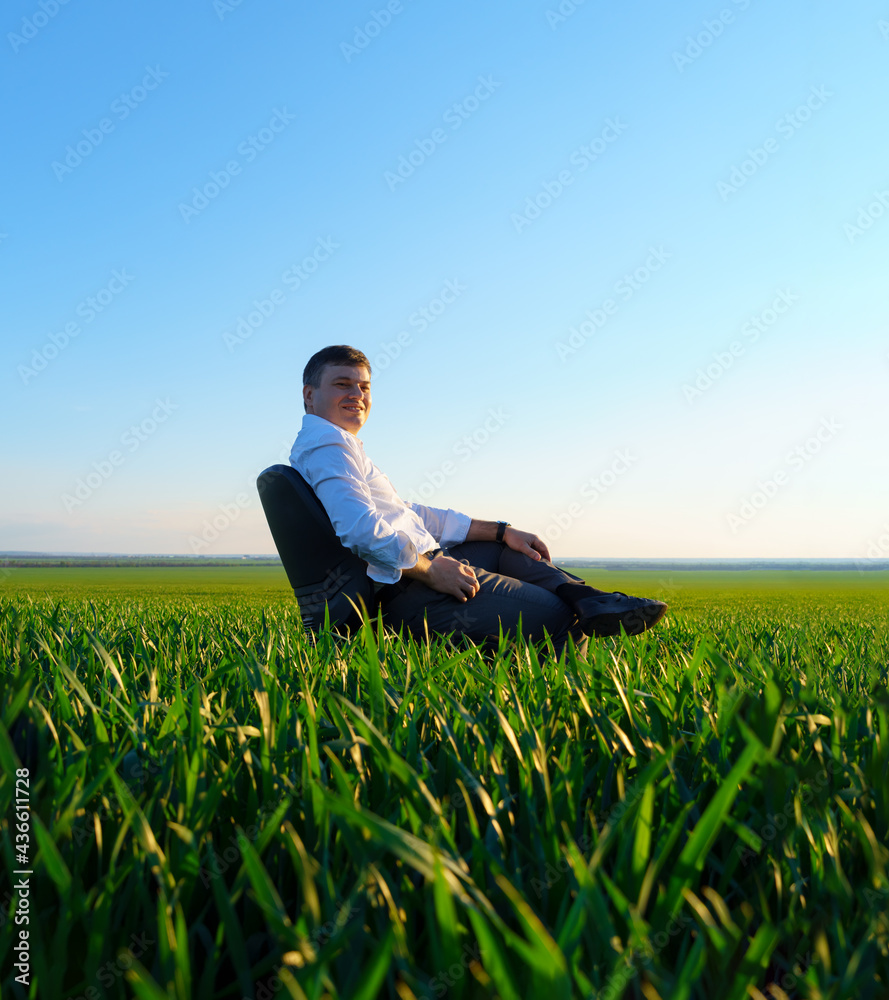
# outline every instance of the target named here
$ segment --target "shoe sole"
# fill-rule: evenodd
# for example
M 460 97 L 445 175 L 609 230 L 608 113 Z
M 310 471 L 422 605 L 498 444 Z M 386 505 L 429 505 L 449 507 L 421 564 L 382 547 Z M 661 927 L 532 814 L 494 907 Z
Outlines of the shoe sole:
M 597 637 L 605 637 L 619 635 L 622 626 L 628 635 L 637 635 L 657 624 L 664 616 L 668 607 L 665 603 L 653 602 L 651 604 L 636 608 L 622 614 L 602 615 L 589 618 L 582 623 L 582 629 L 585 634 Z

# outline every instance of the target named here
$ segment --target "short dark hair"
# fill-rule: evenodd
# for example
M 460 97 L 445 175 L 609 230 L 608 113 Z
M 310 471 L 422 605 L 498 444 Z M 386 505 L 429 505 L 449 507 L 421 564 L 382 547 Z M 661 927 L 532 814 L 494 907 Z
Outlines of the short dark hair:
M 303 386 L 308 385 L 319 389 L 324 369 L 329 366 L 340 366 L 365 367 L 370 375 L 372 374 L 370 362 L 363 352 L 347 345 L 333 345 L 324 348 L 314 354 L 309 360 L 304 369 L 303 376 Z M 304 409 L 307 409 L 304 402 Z

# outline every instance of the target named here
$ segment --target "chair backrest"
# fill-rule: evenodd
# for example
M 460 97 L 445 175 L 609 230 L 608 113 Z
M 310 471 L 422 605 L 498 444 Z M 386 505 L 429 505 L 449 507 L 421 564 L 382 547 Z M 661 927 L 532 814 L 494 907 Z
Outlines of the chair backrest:
M 325 604 L 329 611 L 330 624 L 348 632 L 358 627 L 361 619 L 349 602 L 350 597 L 360 608 L 362 600 L 369 612 L 374 610 L 374 587 L 366 571 L 366 563 L 341 544 L 323 506 L 305 479 L 291 466 L 273 465 L 258 475 L 257 486 L 263 508 L 274 542 L 299 605 L 303 624 L 316 633 L 323 625 Z

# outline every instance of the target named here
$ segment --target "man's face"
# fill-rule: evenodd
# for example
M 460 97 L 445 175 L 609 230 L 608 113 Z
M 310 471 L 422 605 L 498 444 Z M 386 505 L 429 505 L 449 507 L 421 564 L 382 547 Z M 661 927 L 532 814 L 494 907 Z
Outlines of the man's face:
M 367 419 L 371 406 L 371 388 L 369 372 L 366 367 L 336 366 L 328 365 L 323 370 L 320 387 L 304 386 L 303 393 L 308 413 L 322 417 L 353 434 L 357 434 Z

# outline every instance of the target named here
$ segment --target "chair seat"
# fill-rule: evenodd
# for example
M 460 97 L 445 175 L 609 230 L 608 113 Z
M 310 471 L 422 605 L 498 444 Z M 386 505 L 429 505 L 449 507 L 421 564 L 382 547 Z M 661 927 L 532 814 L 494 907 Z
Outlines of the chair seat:
M 257 487 L 265 515 L 277 550 L 299 606 L 303 626 L 316 633 L 323 627 L 326 607 L 331 627 L 350 633 L 360 625 L 361 618 L 349 600 L 373 614 L 375 607 L 373 581 L 367 576 L 367 564 L 341 543 L 323 506 L 305 479 L 292 467 L 278 464 L 265 469 L 257 478 Z

